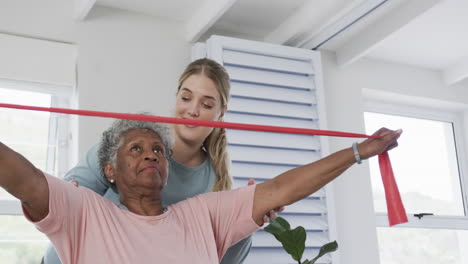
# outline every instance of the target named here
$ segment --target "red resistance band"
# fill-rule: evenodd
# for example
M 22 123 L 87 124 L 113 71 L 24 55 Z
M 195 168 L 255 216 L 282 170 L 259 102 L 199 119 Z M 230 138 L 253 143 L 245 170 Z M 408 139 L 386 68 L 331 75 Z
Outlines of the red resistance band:
M 135 114 L 128 114 L 108 112 L 84 110 L 79 110 L 60 108 L 53 108 L 7 104 L 0 103 L 0 107 L 5 108 L 40 111 L 67 114 L 73 114 L 77 115 L 99 117 L 123 119 L 163 123 L 193 125 L 198 126 L 232 129 L 269 132 L 296 134 L 328 136 L 360 138 L 381 138 L 378 136 L 370 136 L 363 134 L 350 133 L 334 131 L 311 129 L 285 127 L 247 124 L 226 122 L 175 118 L 154 116 Z M 403 223 L 408 222 L 405 210 L 403 206 L 396 182 L 393 173 L 388 153 L 385 152 L 379 155 L 379 164 L 384 186 L 386 196 L 389 222 L 390 226 Z

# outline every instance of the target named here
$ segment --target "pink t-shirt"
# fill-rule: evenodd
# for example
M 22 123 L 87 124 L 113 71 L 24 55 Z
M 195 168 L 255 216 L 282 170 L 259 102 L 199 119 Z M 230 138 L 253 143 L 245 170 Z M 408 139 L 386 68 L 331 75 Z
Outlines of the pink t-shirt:
M 203 194 L 168 207 L 167 211 L 161 215 L 155 216 L 141 216 L 122 209 L 87 188 L 76 187 L 69 183 L 46 174 L 49 190 L 49 214 L 42 220 L 34 223 L 38 230 L 46 234 L 50 239 L 57 250 L 63 264 L 72 263 L 101 263 L 105 264 L 128 263 L 167 263 L 171 264 L 180 263 L 219 263 L 226 250 L 232 245 L 254 232 L 259 228 L 252 218 L 252 211 L 255 185 L 228 191 Z

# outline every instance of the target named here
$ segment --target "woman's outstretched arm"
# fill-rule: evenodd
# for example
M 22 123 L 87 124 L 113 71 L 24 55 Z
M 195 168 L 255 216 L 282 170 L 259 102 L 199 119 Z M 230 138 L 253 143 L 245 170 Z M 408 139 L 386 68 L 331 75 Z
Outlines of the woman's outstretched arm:
M 315 192 L 340 175 L 355 163 L 355 157 L 352 148 L 348 148 L 337 152 L 318 161 L 291 170 L 279 175 L 273 179 L 257 185 L 254 198 L 252 216 L 258 225 L 263 224 L 263 216 L 268 212 L 274 208 L 291 204 L 302 199 Z M 394 131 L 383 128 L 373 134 L 382 137 L 378 139 L 368 139 L 358 145 L 359 152 L 361 159 L 366 159 L 391 149 L 397 146 L 397 140 L 402 130 Z
M 38 221 L 44 218 L 48 213 L 49 192 L 46 179 L 42 172 L 21 155 L 0 142 L 0 187 L 1 187 L 21 201 L 23 207 L 33 221 Z

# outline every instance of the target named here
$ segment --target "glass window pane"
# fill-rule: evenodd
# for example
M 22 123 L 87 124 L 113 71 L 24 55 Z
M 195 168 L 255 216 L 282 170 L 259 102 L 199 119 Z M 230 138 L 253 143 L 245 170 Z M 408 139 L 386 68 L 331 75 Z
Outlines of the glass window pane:
M 42 112 L 0 108 L 0 137 L 3 143 L 23 155 L 35 165 L 39 169 L 45 170 L 46 166 L 48 142 L 49 124 L 49 120 L 50 114 L 46 112 Z M 3 103 L 7 103 L 39 106 L 46 107 L 50 107 L 52 95 L 34 92 L 5 89 L 0 88 L 0 98 Z M 0 188 L 0 199 L 14 199 L 2 188 Z
M 432 264 L 448 263 L 453 264 L 468 264 L 468 256 L 466 249 L 468 246 L 468 230 L 450 230 L 428 229 L 394 228 L 377 227 L 381 264 L 413 264 L 417 263 Z
M 437 215 L 452 215 L 461 216 L 465 215 L 463 203 L 453 129 L 452 123 L 439 121 L 367 112 L 365 113 L 366 133 L 372 133 L 382 126 L 394 129 L 403 128 L 403 133 L 399 140 L 399 147 L 391 151 L 390 154 L 395 176 L 407 213 L 433 213 Z M 377 159 L 370 159 L 369 163 L 370 167 L 374 196 L 374 204 L 376 212 L 386 212 L 385 197 Z
M 36 229 L 33 225 L 26 220 L 24 216 L 0 215 L 0 263 L 13 263 L 36 264 L 40 263 L 41 260 L 49 241 L 47 237 L 38 231 Z

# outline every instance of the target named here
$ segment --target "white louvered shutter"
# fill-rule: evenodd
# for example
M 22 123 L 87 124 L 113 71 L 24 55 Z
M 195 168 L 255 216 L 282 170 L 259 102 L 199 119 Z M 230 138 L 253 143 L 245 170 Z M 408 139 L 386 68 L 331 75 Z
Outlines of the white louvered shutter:
M 218 36 L 213 36 L 207 41 L 206 48 L 207 57 L 216 60 L 226 68 L 231 78 L 231 96 L 224 120 L 230 122 L 318 129 L 325 129 L 324 103 L 322 89 L 320 56 L 318 52 L 302 49 Z M 246 186 L 249 178 L 253 178 L 258 183 L 272 178 L 285 171 L 314 161 L 328 154 L 326 137 L 236 130 L 228 130 L 229 153 L 232 161 L 231 175 L 233 176 L 235 187 Z M 333 220 L 332 209 L 333 203 L 326 197 L 331 197 L 330 190 L 324 188 L 305 199 L 287 207 L 280 215 L 289 221 L 293 228 L 301 224 L 307 231 L 306 249 L 302 257 L 311 259 L 317 255 L 320 246 L 335 239 Z M 286 253 L 279 242 L 270 234 L 261 229 L 254 234 L 252 249 L 245 263 L 294 263 L 293 259 Z M 321 258 L 318 263 L 336 263 L 335 258 L 328 255 Z M 193 57 L 200 57 L 200 46 L 196 45 L 197 49 Z

